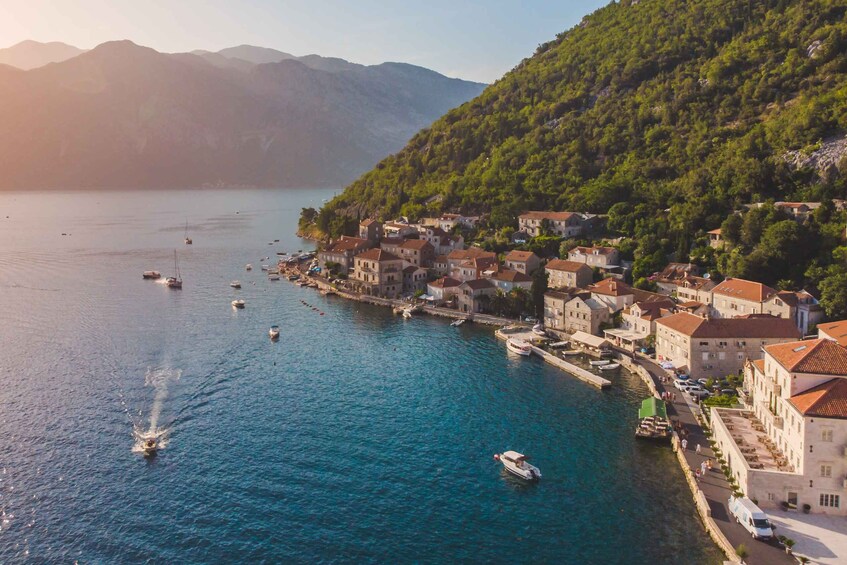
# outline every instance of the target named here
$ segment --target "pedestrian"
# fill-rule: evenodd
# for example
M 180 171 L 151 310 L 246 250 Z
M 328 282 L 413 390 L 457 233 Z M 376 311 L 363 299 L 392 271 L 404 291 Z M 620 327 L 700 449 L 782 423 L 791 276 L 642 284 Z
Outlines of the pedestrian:
M 687 446 L 688 442 L 687 439 L 683 438 L 681 442 L 681 445 L 684 452 L 687 448 Z
M 696 444 L 696 452 L 698 455 L 701 454 L 701 446 L 698 442 L 698 444 Z
M 697 469 L 695 471 L 695 478 L 699 483 L 700 477 L 700 471 L 701 470 Z
M 672 392 L 672 402 L 676 403 L 676 393 L 674 392 Z
M 712 459 L 710 458 L 709 457 L 706 461 L 707 467 L 710 472 L 712 469 Z
M 706 474 L 706 469 L 707 465 L 705 459 L 702 463 L 701 461 L 700 472 L 701 476 L 705 476 Z

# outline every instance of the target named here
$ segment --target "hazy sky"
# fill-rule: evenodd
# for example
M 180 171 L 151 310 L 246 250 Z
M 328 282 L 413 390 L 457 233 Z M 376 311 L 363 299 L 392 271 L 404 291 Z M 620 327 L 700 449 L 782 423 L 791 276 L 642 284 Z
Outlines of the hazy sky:
M 429 0 L 421 3 L 409 0 L 20 0 L 0 0 L 0 48 L 25 40 L 60 41 L 87 49 L 108 40 L 127 39 L 168 53 L 200 49 L 215 50 L 244 43 L 270 47 L 298 55 L 314 53 L 369 64 L 387 61 L 402 61 L 425 66 L 448 75 L 490 83 L 534 51 L 535 47 L 579 22 L 582 16 L 606 4 L 609 0 Z

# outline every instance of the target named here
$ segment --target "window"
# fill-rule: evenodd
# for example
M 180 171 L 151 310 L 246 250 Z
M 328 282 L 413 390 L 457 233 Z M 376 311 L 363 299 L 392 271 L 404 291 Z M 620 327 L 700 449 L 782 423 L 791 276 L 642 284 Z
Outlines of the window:
M 823 429 L 821 433 L 821 441 L 828 442 L 832 442 L 833 440 L 833 430 L 831 429 Z
M 767 497 L 768 501 L 773 501 L 775 500 L 775 496 L 774 493 L 769 493 L 771 492 L 767 493 Z
M 821 465 L 821 477 L 830 478 L 832 475 L 832 466 L 827 464 L 823 465 Z
M 840 496 L 831 494 L 820 494 L 820 506 L 824 507 L 839 508 L 840 506 Z

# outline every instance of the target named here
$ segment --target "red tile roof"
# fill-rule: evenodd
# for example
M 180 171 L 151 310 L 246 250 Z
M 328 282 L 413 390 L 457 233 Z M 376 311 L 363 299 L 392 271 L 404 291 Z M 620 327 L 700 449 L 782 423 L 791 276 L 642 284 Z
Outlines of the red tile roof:
M 598 254 L 603 255 L 608 255 L 612 254 L 618 250 L 613 247 L 605 247 L 599 246 L 589 247 L 579 246 L 572 249 L 569 253 L 576 251 L 586 255 L 592 255 L 596 250 Z
M 795 395 L 790 398 L 791 403 L 805 416 L 814 416 L 826 418 L 847 419 L 847 379 L 835 378 L 810 389 Z
M 342 236 L 342 239 L 330 245 L 326 250 L 328 252 L 340 252 L 354 250 L 368 245 L 369 244 L 368 240 L 346 236 Z
M 466 260 L 478 257 L 489 257 L 496 258 L 496 254 L 492 252 L 488 252 L 478 247 L 470 247 L 463 250 L 454 250 L 449 253 L 448 259 L 457 260 Z
M 445 276 L 428 284 L 436 288 L 447 288 L 460 286 L 462 283 L 459 281 L 450 277 Z
M 524 282 L 531 282 L 533 279 L 529 276 L 514 270 L 502 269 L 497 272 L 492 278 L 500 281 L 517 283 Z
M 583 270 L 591 272 L 591 268 L 584 263 L 577 262 L 558 259 L 553 259 L 544 266 L 546 270 L 570 272 L 578 272 Z
M 847 348 L 847 320 L 820 324 L 817 325 L 820 337 L 820 332 L 824 332 L 828 337 L 834 340 L 842 346 Z
M 609 296 L 620 296 L 633 295 L 634 293 L 632 288 L 627 284 L 615 278 L 607 278 L 593 285 L 589 286 L 589 290 L 593 293 Z
M 817 340 L 798 341 L 768 346 L 764 350 L 784 367 L 792 372 L 840 376 L 847 376 L 847 350 L 833 341 L 826 339 L 815 339 Z
M 800 337 L 800 332 L 791 320 L 773 317 L 714 319 L 708 319 L 686 312 L 682 312 L 660 319 L 656 323 L 690 337 L 715 338 L 762 339 L 773 338 L 796 339 Z
M 399 246 L 403 249 L 409 249 L 422 250 L 428 246 L 431 248 L 432 246 L 428 241 L 417 239 L 408 239 Z
M 477 279 L 464 282 L 463 285 L 467 285 L 470 289 L 475 290 L 480 290 L 490 288 L 494 288 L 494 284 L 487 279 Z
M 505 261 L 524 262 L 528 261 L 534 257 L 537 259 L 539 258 L 533 253 L 535 252 L 527 251 L 513 250 L 508 253 L 505 257 Z
M 371 219 L 366 219 L 360 222 L 360 224 L 361 226 L 365 226 L 366 227 L 374 223 L 377 220 Z
M 402 261 L 402 259 L 388 252 L 381 249 L 373 248 L 375 249 L 370 249 L 357 256 L 357 259 L 361 259 L 380 262 L 385 261 Z
M 530 220 L 543 220 L 545 219 L 553 221 L 564 221 L 575 215 L 573 212 L 563 212 L 541 211 L 529 211 L 519 216 L 519 219 Z
M 776 293 L 776 290 L 761 283 L 742 279 L 728 278 L 713 289 L 713 293 L 729 297 L 755 302 L 763 302 L 771 296 Z

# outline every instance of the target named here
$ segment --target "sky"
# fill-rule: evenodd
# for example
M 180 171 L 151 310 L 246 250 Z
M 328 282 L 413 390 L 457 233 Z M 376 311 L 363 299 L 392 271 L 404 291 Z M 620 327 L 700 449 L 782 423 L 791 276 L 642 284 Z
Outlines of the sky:
M 0 47 L 7 47 L 26 39 L 62 42 L 88 49 L 106 41 L 124 39 L 165 52 L 183 52 L 197 49 L 216 50 L 245 43 L 272 48 L 298 55 L 315 54 L 333 56 L 364 64 L 398 61 L 424 66 L 449 76 L 484 82 L 494 81 L 534 51 L 536 47 L 577 24 L 583 16 L 606 4 L 610 0 L 430 0 L 423 2 L 402 0 L 11 0 L 0 0 Z

